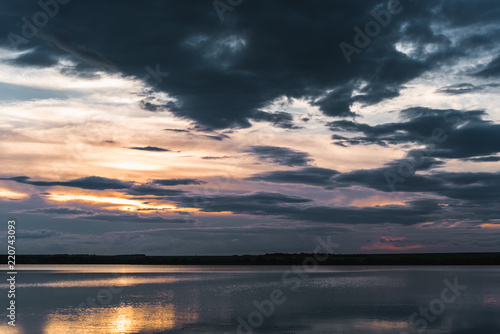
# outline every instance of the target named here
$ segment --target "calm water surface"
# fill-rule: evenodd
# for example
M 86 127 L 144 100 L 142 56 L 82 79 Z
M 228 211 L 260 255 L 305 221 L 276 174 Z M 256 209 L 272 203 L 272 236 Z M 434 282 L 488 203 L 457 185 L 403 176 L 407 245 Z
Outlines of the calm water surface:
M 500 334 L 500 267 L 360 267 L 321 267 L 315 272 L 292 271 L 292 266 L 155 266 L 121 265 L 40 265 L 36 266 L 18 266 L 16 301 L 17 320 L 15 328 L 7 325 L 6 309 L 8 305 L 7 284 L 0 284 L 0 299 L 2 314 L 0 333 L 46 334 L 79 333 L 113 334 L 117 333 L 324 333 L 414 333 L 425 327 L 425 333 Z M 461 286 L 455 292 L 444 281 Z

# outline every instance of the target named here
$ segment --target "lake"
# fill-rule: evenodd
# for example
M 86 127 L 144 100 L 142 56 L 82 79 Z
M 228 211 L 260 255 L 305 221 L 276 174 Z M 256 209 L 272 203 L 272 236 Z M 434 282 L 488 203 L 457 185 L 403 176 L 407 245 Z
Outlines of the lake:
M 500 267 L 466 266 L 433 267 L 377 266 L 323 266 L 312 272 L 289 266 L 156 266 L 132 265 L 19 265 L 16 280 L 16 327 L 8 326 L 6 309 L 9 305 L 7 282 L 0 284 L 2 319 L 0 333 L 48 334 L 79 333 L 109 334 L 114 333 L 314 333 L 416 333 L 500 334 Z

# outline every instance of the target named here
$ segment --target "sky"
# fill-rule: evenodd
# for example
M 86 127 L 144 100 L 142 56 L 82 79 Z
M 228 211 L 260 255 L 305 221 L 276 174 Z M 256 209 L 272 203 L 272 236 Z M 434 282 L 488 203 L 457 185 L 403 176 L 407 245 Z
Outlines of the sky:
M 327 237 L 339 244 L 338 253 L 475 252 L 500 252 L 500 80 L 500 2 L 491 0 L 355 1 L 215 0 L 169 1 L 67 0 L 5 0 L 0 2 L 0 217 L 5 223 L 0 242 L 6 245 L 8 219 L 16 219 L 17 254 L 54 254 L 58 253 L 184 255 L 261 254 L 275 252 L 314 252 L 318 237 Z

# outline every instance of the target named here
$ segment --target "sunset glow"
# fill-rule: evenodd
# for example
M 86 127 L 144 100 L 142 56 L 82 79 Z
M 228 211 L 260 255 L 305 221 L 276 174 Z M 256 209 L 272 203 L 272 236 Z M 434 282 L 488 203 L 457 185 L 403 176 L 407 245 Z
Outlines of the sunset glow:
M 36 1 L 31 4 L 5 4 L 3 34 L 0 43 L 0 210 L 7 220 L 14 217 L 23 222 L 22 231 L 28 238 L 19 242 L 26 253 L 83 252 L 102 254 L 141 253 L 153 255 L 178 254 L 227 254 L 310 251 L 316 236 L 332 234 L 344 243 L 340 253 L 498 251 L 500 179 L 500 96 L 497 21 L 489 5 L 444 2 L 400 3 L 400 11 L 362 46 L 355 26 L 361 29 L 374 20 L 373 11 L 386 10 L 387 2 L 355 4 L 348 2 L 286 5 L 266 4 L 269 11 L 248 0 L 234 12 L 226 10 L 223 21 L 211 2 L 189 6 L 170 1 L 144 4 L 140 11 L 128 2 L 117 11 L 111 1 L 59 5 L 57 14 L 39 29 L 39 38 L 24 38 L 20 19 L 41 11 Z M 395 236 L 382 242 L 380 235 Z M 107 241 L 92 245 L 97 237 Z M 258 16 L 260 24 L 250 24 Z

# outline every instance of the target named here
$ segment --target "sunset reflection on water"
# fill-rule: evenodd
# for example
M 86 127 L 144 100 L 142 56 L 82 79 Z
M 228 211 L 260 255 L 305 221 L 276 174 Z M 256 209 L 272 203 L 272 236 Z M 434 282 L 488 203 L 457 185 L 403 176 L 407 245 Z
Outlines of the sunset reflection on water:
M 118 334 L 175 333 L 193 332 L 214 334 L 237 333 L 240 324 L 255 322 L 259 310 L 275 288 L 283 291 L 284 302 L 273 307 L 270 313 L 253 332 L 274 334 L 291 333 L 301 334 L 338 333 L 361 334 L 409 331 L 409 316 L 438 297 L 444 286 L 443 280 L 458 277 L 460 283 L 469 287 L 454 303 L 446 304 L 446 310 L 433 321 L 428 323 L 427 333 L 477 333 L 471 330 L 480 327 L 486 329 L 481 333 L 500 333 L 499 305 L 500 289 L 497 283 L 500 276 L 500 267 L 434 267 L 430 266 L 410 267 L 351 267 L 322 267 L 302 281 L 300 287 L 293 291 L 292 284 L 283 281 L 282 275 L 289 267 L 225 266 L 114 266 L 94 265 L 76 266 L 72 265 L 46 266 L 38 265 L 20 269 L 16 295 L 16 327 L 0 324 L 0 334 Z M 4 294 L 9 287 L 0 283 L 0 295 Z M 0 315 L 5 319 L 5 310 Z
M 142 305 L 121 305 L 116 307 L 104 308 L 89 308 L 81 312 L 70 310 L 64 310 L 55 312 L 46 316 L 46 323 L 42 333 L 47 334 L 80 333 L 86 334 L 137 333 L 148 333 L 171 329 L 177 326 L 184 325 L 197 322 L 198 314 L 195 312 L 184 312 L 175 309 L 173 304 L 158 305 L 152 304 L 144 304 Z

